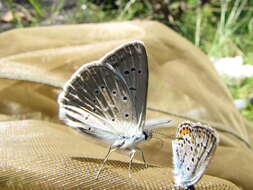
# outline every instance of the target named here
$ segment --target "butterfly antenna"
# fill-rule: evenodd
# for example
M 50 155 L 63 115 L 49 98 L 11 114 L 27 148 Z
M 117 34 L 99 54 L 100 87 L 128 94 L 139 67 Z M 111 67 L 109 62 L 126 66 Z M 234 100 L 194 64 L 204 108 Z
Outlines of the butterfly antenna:
M 172 139 L 177 139 L 177 137 L 173 135 L 166 135 L 162 133 L 155 131 L 151 131 L 152 133 L 157 134 L 158 134 L 167 138 Z

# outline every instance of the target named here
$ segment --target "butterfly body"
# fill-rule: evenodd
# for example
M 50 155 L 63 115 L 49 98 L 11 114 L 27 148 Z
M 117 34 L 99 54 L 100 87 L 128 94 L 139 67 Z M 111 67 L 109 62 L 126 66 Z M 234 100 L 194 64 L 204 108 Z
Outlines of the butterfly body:
M 121 149 L 128 149 L 126 148 L 130 149 L 136 146 L 137 146 L 137 144 L 145 140 L 146 139 L 144 133 L 140 133 L 142 134 L 136 134 L 129 136 L 123 136 L 121 137 L 112 144 L 113 147 L 119 147 Z
M 100 139 L 105 143 L 111 145 L 112 147 L 116 147 L 120 149 L 131 149 L 135 147 L 140 143 L 143 141 L 149 140 L 152 136 L 152 132 L 146 131 L 141 132 L 143 133 L 135 134 L 126 134 L 117 136 L 117 137 L 110 135 L 110 133 L 109 132 L 106 136 L 107 131 L 103 131 L 101 135 L 100 132 L 101 132 L 100 130 L 92 133 L 91 130 L 88 130 L 88 131 L 82 128 L 76 128 L 77 130 L 83 134 L 84 134 L 96 137 L 97 138 L 102 138 L 104 139 Z
M 176 135 L 176 140 L 172 141 L 173 155 L 174 170 L 175 178 L 175 183 L 179 186 L 186 188 L 189 188 L 199 181 L 203 175 L 213 155 L 218 144 L 219 139 L 217 134 L 212 128 L 207 126 L 203 126 L 200 124 L 196 124 L 189 122 L 183 122 L 178 128 Z

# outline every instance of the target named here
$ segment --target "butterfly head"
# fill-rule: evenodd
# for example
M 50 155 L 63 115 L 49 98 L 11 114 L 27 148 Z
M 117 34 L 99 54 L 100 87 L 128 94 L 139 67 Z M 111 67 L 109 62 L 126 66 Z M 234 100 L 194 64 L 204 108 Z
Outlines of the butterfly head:
M 145 140 L 150 140 L 152 137 L 152 132 L 150 131 L 145 130 L 143 131 L 144 139 Z

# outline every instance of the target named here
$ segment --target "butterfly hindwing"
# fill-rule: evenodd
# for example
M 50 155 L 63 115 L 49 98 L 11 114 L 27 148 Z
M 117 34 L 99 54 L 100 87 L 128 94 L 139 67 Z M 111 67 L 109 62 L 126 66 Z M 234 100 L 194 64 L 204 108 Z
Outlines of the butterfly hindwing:
M 215 132 L 212 128 L 208 127 L 204 127 L 199 125 L 200 124 L 196 124 L 193 126 L 193 130 L 195 135 L 196 142 L 195 142 L 197 162 L 195 167 L 194 168 L 194 173 L 192 174 L 196 174 L 200 178 L 203 174 L 217 146 L 217 137 Z

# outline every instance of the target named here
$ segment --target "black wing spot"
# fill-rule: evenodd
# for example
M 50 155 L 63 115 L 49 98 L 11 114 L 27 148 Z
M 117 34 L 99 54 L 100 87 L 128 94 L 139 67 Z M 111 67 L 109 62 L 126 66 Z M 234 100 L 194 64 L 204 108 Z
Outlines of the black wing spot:
M 132 87 L 128 88 L 131 90 L 136 90 L 136 88 Z
M 123 100 L 126 101 L 127 99 L 126 95 L 125 97 L 124 95 Z
M 137 70 L 135 68 L 131 68 L 132 73 L 133 72 Z
M 124 74 L 128 75 L 129 73 L 129 71 L 127 69 L 125 72 L 124 70 Z
M 115 120 L 113 117 L 112 119 L 113 123 Z
M 114 90 L 112 91 L 113 95 L 116 95 L 116 90 Z
M 103 86 L 101 86 L 102 91 L 104 89 L 106 88 Z
M 187 168 L 188 172 L 190 169 L 188 166 Z
M 194 158 L 192 158 L 192 162 L 194 162 Z
M 96 103 L 96 99 L 93 99 L 93 102 Z
M 98 94 L 99 92 L 99 90 L 97 88 L 95 91 L 95 94 Z
M 128 118 L 129 116 L 129 114 L 125 114 L 125 117 Z
M 142 72 L 142 70 L 138 70 L 138 73 L 141 74 Z

